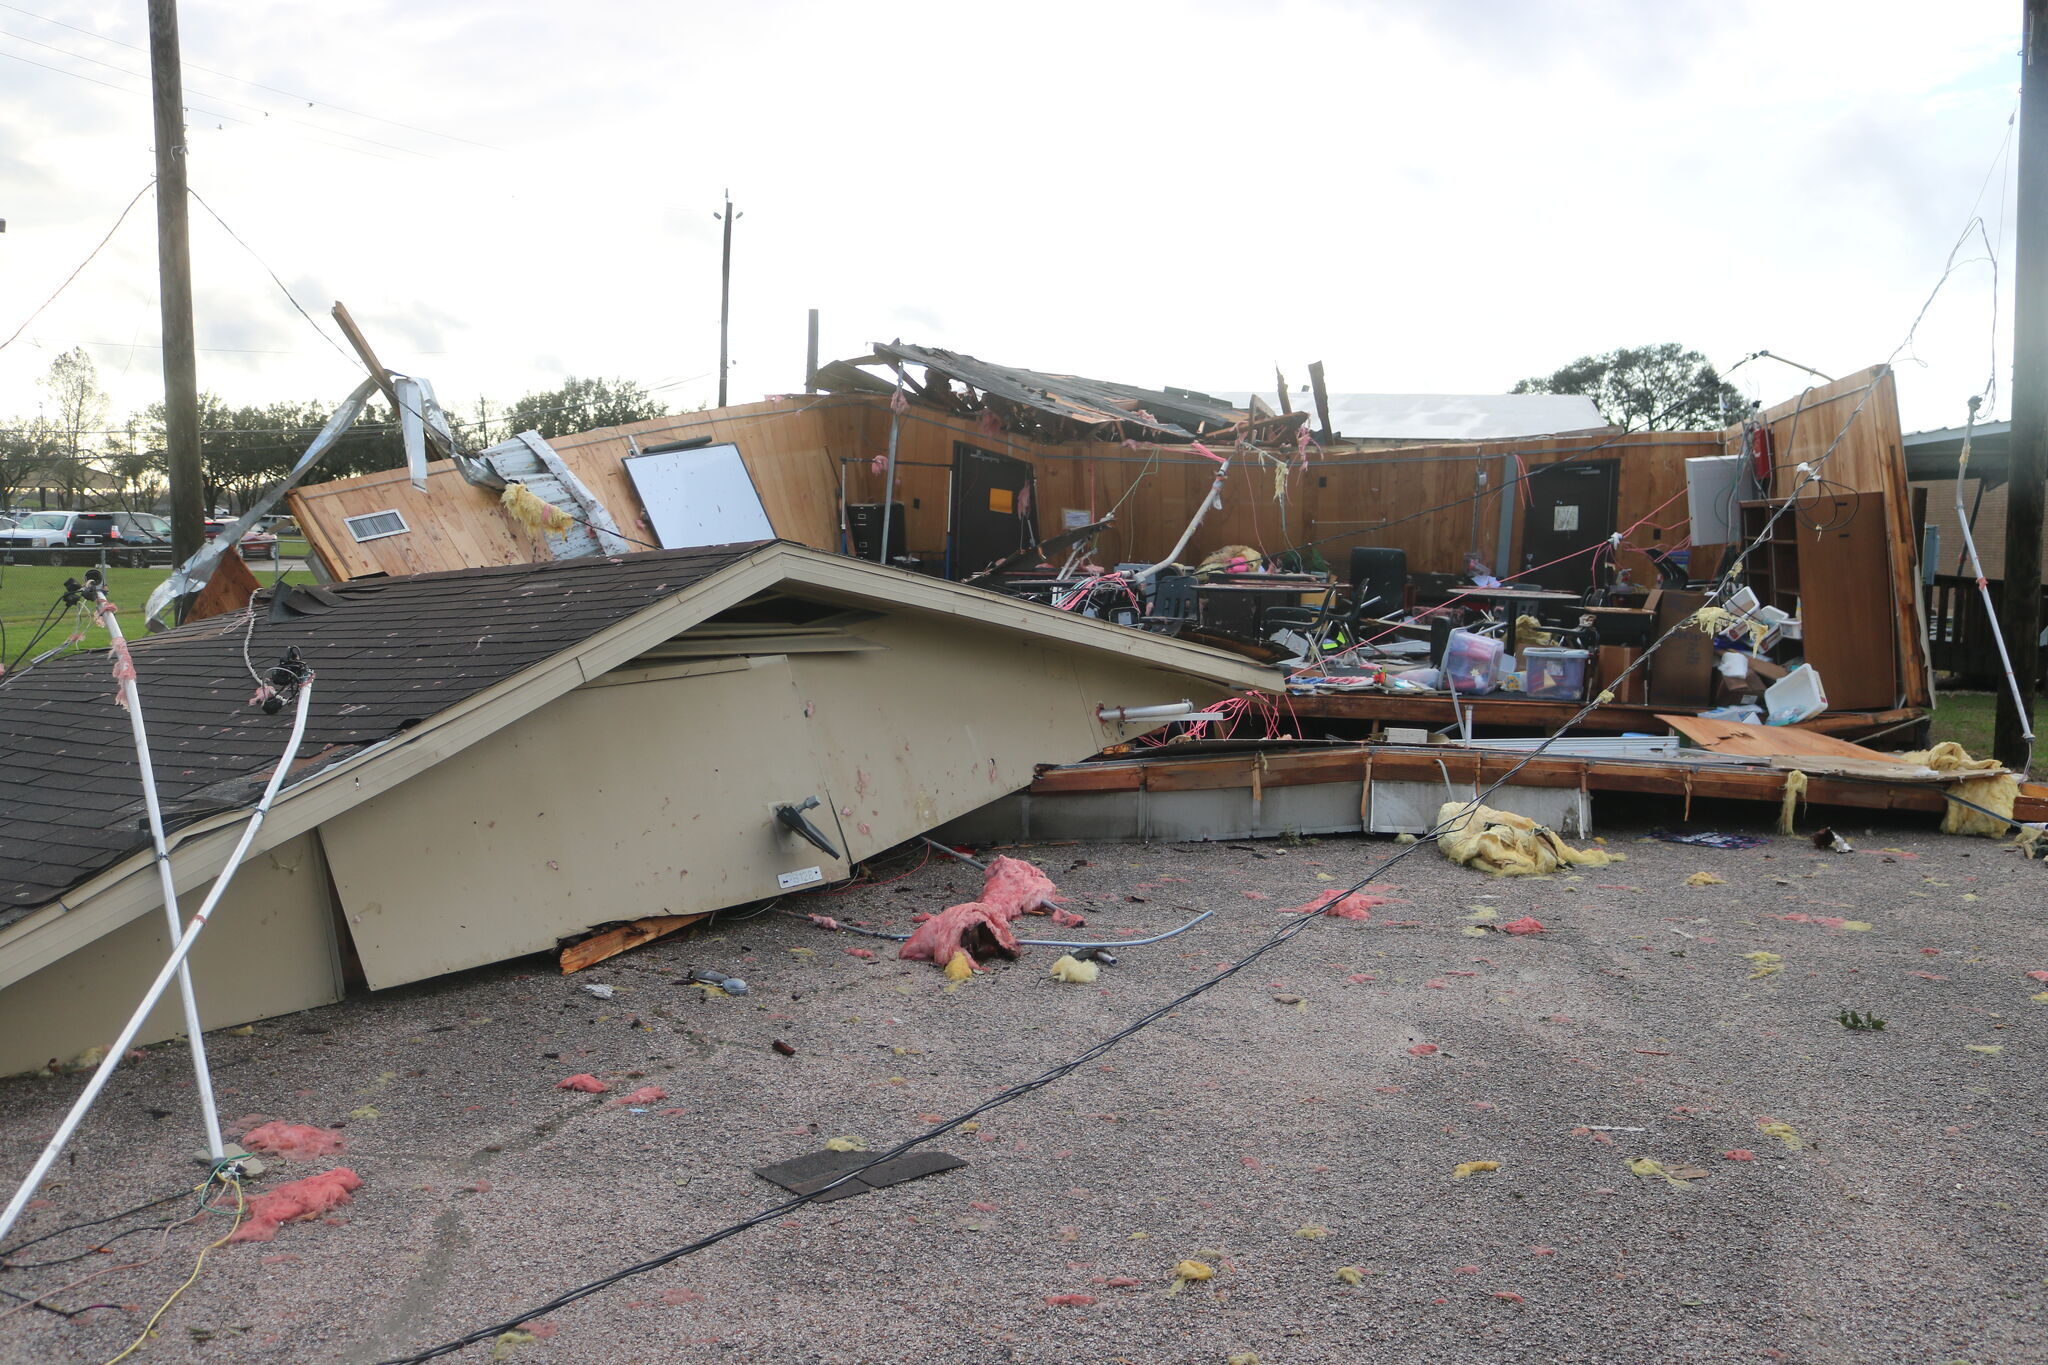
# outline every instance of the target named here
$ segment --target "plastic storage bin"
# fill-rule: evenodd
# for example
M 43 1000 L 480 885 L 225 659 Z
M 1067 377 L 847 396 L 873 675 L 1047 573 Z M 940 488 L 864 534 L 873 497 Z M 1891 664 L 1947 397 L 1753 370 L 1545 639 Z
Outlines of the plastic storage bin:
M 1802 664 L 1766 689 L 1764 695 L 1770 725 L 1796 724 L 1825 712 L 1829 706 L 1820 675 L 1809 665 Z
M 1578 701 L 1584 697 L 1589 654 L 1587 650 L 1532 646 L 1523 650 L 1522 659 L 1527 675 L 1525 692 L 1529 697 Z
M 1495 639 L 1458 629 L 1450 632 L 1443 662 L 1443 670 L 1453 691 L 1475 695 L 1491 693 L 1497 685 L 1497 666 L 1503 653 L 1503 644 Z

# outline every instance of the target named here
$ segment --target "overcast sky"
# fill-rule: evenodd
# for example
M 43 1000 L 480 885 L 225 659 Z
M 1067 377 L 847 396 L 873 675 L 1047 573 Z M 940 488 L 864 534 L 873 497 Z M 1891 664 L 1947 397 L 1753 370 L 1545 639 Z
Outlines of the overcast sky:
M 1702 349 L 1723 368 L 1762 347 L 1835 374 L 1882 360 L 1900 341 L 1973 213 L 1999 240 L 1999 415 L 2007 412 L 2012 158 L 2020 0 L 1292 3 L 945 5 L 609 3 L 184 0 L 192 185 L 318 318 L 344 299 L 392 367 L 429 377 L 452 406 L 555 386 L 570 374 L 633 377 L 680 407 L 715 395 L 720 192 L 736 198 L 732 399 L 801 388 L 806 308 L 820 307 L 827 358 L 895 337 L 1009 363 L 1149 385 L 1260 389 L 1320 358 L 1340 392 L 1494 392 L 1588 352 L 1669 339 Z M 0 23 L 0 340 L 83 259 L 153 172 L 149 101 L 143 0 L 5 0 Z M 236 402 L 341 397 L 359 377 L 290 307 L 259 264 L 195 206 L 192 225 L 201 385 Z M 51 358 L 85 343 L 122 411 L 160 398 L 153 204 L 145 197 L 107 248 L 0 359 L 0 417 L 32 413 Z M 1993 369 L 1991 272 L 1981 260 L 1958 271 L 1924 322 L 1899 382 L 1907 429 L 1954 425 Z M 1796 370 L 1758 360 L 1731 378 L 1772 402 L 1806 382 Z

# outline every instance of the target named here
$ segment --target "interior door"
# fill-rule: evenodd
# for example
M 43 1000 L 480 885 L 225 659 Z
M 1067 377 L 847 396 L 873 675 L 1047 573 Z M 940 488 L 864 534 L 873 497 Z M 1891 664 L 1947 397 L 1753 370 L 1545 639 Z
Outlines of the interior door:
M 1528 477 L 1530 500 L 1524 511 L 1519 584 L 1579 593 L 1595 585 L 1591 556 L 1581 553 L 1608 539 L 1616 529 L 1618 461 L 1606 460 L 1533 467 Z
M 962 442 L 955 442 L 951 516 L 951 577 L 958 579 L 976 572 L 1038 542 L 1032 466 L 1023 461 Z

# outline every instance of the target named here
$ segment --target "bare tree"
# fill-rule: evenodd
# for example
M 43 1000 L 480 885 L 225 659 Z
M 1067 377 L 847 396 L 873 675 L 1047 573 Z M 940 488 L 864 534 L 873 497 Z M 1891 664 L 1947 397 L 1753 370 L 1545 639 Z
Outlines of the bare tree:
M 98 381 L 96 366 L 84 348 L 75 348 L 57 357 L 40 383 L 50 400 L 49 422 L 55 434 L 55 460 L 51 472 L 65 492 L 68 501 L 75 505 L 79 492 L 92 482 L 87 463 L 101 443 L 87 438 L 98 434 L 110 408 L 110 399 Z

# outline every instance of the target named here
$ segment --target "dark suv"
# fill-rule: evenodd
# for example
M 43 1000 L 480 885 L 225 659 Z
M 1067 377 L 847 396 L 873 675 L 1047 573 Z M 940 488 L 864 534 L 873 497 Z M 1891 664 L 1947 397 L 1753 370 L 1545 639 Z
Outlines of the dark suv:
M 20 519 L 15 528 L 0 534 L 0 549 L 17 548 L 45 550 L 37 558 L 61 564 L 93 564 L 104 554 L 109 563 L 122 566 L 141 566 L 171 562 L 170 524 L 163 518 L 150 513 L 116 512 L 47 511 L 32 513 Z

